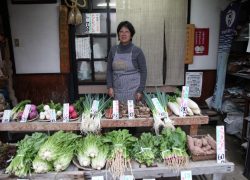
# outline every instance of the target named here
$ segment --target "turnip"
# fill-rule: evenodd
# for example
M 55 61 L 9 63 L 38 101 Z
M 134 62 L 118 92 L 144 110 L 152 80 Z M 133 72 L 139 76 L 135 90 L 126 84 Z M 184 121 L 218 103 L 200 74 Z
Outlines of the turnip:
M 31 112 L 36 111 L 37 111 L 37 109 L 36 105 L 32 104 L 31 105 L 30 110 Z
M 76 111 L 74 111 L 70 113 L 70 118 L 74 119 L 78 117 L 78 115 Z
M 43 111 L 48 111 L 50 109 L 49 105 L 44 105 L 43 109 L 45 110 Z
M 33 111 L 29 113 L 28 119 L 33 119 L 37 117 L 38 113 L 37 111 Z
M 38 117 L 42 120 L 46 119 L 45 118 L 45 116 L 44 112 L 40 112 L 40 117 Z
M 62 115 L 62 111 L 57 111 L 57 116 L 61 116 Z
M 74 112 L 75 110 L 74 106 L 72 105 L 70 105 L 69 108 L 69 112 L 70 114 Z

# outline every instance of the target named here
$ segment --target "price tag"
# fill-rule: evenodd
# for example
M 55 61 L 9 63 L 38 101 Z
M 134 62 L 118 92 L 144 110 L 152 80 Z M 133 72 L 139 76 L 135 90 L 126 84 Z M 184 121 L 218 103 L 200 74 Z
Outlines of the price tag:
M 185 117 L 187 113 L 187 104 L 189 92 L 189 87 L 187 86 L 183 86 L 182 89 L 181 103 L 180 110 L 180 117 Z
M 21 122 L 27 122 L 28 116 L 30 111 L 31 105 L 30 104 L 26 104 L 22 115 L 20 123 Z
M 224 126 L 216 126 L 216 143 L 217 159 L 217 163 L 225 163 L 225 139 Z
M 135 117 L 134 108 L 134 104 L 133 100 L 129 100 L 127 101 L 128 109 L 128 118 L 130 119 L 134 119 Z
M 135 179 L 133 175 L 122 175 L 121 177 L 120 175 L 120 180 L 134 180 Z
M 55 109 L 51 109 L 49 110 L 50 118 L 51 123 L 52 122 L 56 122 L 56 114 Z
M 2 123 L 5 123 L 10 121 L 11 111 L 12 110 L 4 110 L 4 111 L 2 119 Z
M 92 106 L 91 110 L 91 114 L 94 114 L 98 112 L 99 102 L 98 100 L 94 100 Z
M 118 100 L 113 100 L 113 119 L 119 119 L 119 104 Z
M 181 171 L 181 180 L 192 180 L 192 172 L 190 171 Z
M 154 179 L 150 178 L 152 179 L 142 179 L 145 180 L 156 180 L 153 178 Z
M 167 117 L 167 114 L 162 106 L 157 98 L 152 98 L 152 101 L 157 111 L 159 117 L 162 118 Z
M 69 103 L 64 103 L 63 106 L 63 122 L 69 122 Z
M 93 180 L 104 180 L 104 177 L 102 176 L 94 176 L 90 179 Z

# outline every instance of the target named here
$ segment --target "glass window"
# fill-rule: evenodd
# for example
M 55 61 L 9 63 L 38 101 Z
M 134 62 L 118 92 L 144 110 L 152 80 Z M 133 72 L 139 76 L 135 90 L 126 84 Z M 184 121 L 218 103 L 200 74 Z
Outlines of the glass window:
M 106 0 L 93 0 L 93 9 L 106 9 L 107 7 L 107 5 Z
M 107 63 L 108 62 L 102 61 L 96 61 L 95 63 L 94 61 L 95 75 L 95 80 L 99 81 L 103 81 L 106 80 Z
M 91 74 L 92 74 L 90 62 L 80 61 L 82 62 L 78 62 L 77 72 L 78 80 L 81 81 L 87 80 L 91 80 Z
M 106 58 L 107 56 L 107 38 L 93 38 L 93 46 L 94 58 Z
M 117 27 L 116 22 L 116 13 L 110 13 L 110 17 L 111 27 L 111 33 L 116 33 L 117 28 L 116 25 Z
M 117 44 L 118 44 L 117 39 L 115 38 L 111 38 L 111 47 Z
M 109 8 L 115 9 L 116 7 L 116 0 L 110 0 L 109 6 L 111 7 Z

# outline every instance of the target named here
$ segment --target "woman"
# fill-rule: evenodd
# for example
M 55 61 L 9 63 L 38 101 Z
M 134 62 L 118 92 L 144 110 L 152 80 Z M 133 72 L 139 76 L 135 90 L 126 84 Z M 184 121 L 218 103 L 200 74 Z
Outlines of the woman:
M 118 40 L 120 41 L 119 45 L 116 45 L 112 47 L 109 53 L 107 68 L 107 80 L 108 94 L 115 99 L 125 103 L 129 100 L 140 101 L 142 98 L 142 94 L 145 87 L 146 80 L 147 76 L 147 69 L 146 64 L 145 57 L 141 49 L 137 47 L 132 43 L 132 39 L 135 33 L 135 29 L 131 23 L 127 21 L 124 21 L 119 24 L 117 28 Z

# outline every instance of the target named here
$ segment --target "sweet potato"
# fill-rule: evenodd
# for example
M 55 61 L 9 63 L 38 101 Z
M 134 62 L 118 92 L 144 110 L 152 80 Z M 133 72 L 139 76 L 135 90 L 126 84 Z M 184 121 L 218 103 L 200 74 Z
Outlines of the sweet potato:
M 188 135 L 187 136 L 187 140 L 189 149 L 192 151 L 194 148 L 194 141 L 192 137 Z
M 208 143 L 212 148 L 212 149 L 216 150 L 216 141 L 208 134 L 206 137 Z
M 207 151 L 206 150 L 206 154 L 210 155 L 211 154 L 215 154 L 217 152 L 213 149 L 211 149 Z
M 205 146 L 203 146 L 202 149 L 205 153 L 206 152 L 210 150 L 211 150 L 211 146 L 209 145 Z
M 203 146 L 207 146 L 208 144 L 207 139 L 206 138 L 202 138 L 202 144 Z
M 200 147 L 196 146 L 195 146 L 193 150 L 190 152 L 194 155 L 205 155 L 205 153 Z
M 202 146 L 202 140 L 197 138 L 193 138 L 194 140 L 194 145 L 201 148 Z

